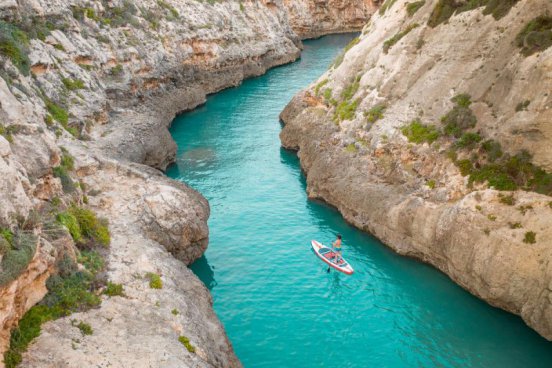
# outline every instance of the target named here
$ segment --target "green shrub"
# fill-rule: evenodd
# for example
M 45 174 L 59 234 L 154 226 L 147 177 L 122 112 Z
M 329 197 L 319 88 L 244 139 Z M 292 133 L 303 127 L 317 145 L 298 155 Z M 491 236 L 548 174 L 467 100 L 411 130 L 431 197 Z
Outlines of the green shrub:
M 4 237 L 0 236 L 0 256 L 3 256 L 11 250 L 12 248 L 10 244 Z
M 22 353 L 25 352 L 29 344 L 32 340 L 40 335 L 42 324 L 54 318 L 54 314 L 50 307 L 43 305 L 37 305 L 28 310 L 19 322 L 18 327 L 11 332 L 10 343 L 10 347 L 4 354 L 4 361 L 6 368 L 15 368 L 22 360 Z
M 521 223 L 520 222 L 512 223 L 510 221 L 509 225 L 510 229 L 519 229 L 523 227 Z
M 46 107 L 49 113 L 53 118 L 55 120 L 61 123 L 64 127 L 67 125 L 69 116 L 68 112 L 62 107 L 49 100 L 45 100 Z
M 477 133 L 470 132 L 466 132 L 465 134 L 464 132 L 458 142 L 456 142 L 456 146 L 460 148 L 473 148 L 482 140 L 481 136 Z
M 110 8 L 106 8 L 104 16 L 101 20 L 102 24 L 111 26 L 112 27 L 118 27 L 131 25 L 134 26 L 139 26 L 139 23 L 136 21 L 135 16 L 138 12 L 138 10 L 134 4 L 129 0 L 124 0 L 121 6 L 114 7 Z
M 73 193 L 76 189 L 76 187 L 68 172 L 66 168 L 62 166 L 57 166 L 52 169 L 53 171 L 53 175 L 61 180 L 62 186 L 63 189 L 65 193 Z
M 469 106 L 471 105 L 471 99 L 469 95 L 463 94 L 459 94 L 450 100 L 456 104 L 451 111 L 441 118 L 441 122 L 445 125 L 444 130 L 445 134 L 459 138 L 460 138 L 465 130 L 475 127 L 477 120 Z
M 382 15 L 384 15 L 386 11 L 392 7 L 396 1 L 397 0 L 386 0 L 381 6 L 379 10 L 379 14 Z
M 516 202 L 514 196 L 512 195 L 506 195 L 508 196 L 501 195 L 500 198 L 500 202 L 503 204 L 511 206 L 514 206 Z
M 520 48 L 523 55 L 528 56 L 546 49 L 552 45 L 552 17 L 548 16 L 539 16 L 528 23 L 516 37 L 516 45 Z
M 0 285 L 3 286 L 13 281 L 25 270 L 35 254 L 37 243 L 37 237 L 31 233 L 19 230 L 10 238 L 5 236 L 1 237 L 9 244 L 4 243 L 3 248 L 4 254 L 1 261 L 0 268 L 2 271 L 0 274 Z
M 428 26 L 435 27 L 449 20 L 453 15 L 472 10 L 485 6 L 483 14 L 492 14 L 494 18 L 498 20 L 508 14 L 509 10 L 520 0 L 471 0 L 467 1 L 445 0 L 439 0 L 434 9 L 428 21 Z
M 101 299 L 96 295 L 90 291 L 94 278 L 90 273 L 78 271 L 68 276 L 64 276 L 56 275 L 49 278 L 46 285 L 49 291 L 41 303 L 57 310 L 59 316 L 66 316 L 71 314 L 72 312 L 84 310 L 97 306 L 101 303 Z
M 400 32 L 396 34 L 391 38 L 385 41 L 383 45 L 383 50 L 385 54 L 387 54 L 390 48 L 400 41 L 400 40 L 414 29 L 420 26 L 416 23 L 413 24 L 409 25 L 405 30 Z
M 75 242 L 78 243 L 82 241 L 82 235 L 79 224 L 75 216 L 68 212 L 64 212 L 58 214 L 56 218 L 58 222 L 66 228 Z
M 356 153 L 358 151 L 356 145 L 353 143 L 350 144 L 345 147 L 345 151 L 349 153 Z
M 76 219 L 79 225 L 82 235 L 89 240 L 92 240 L 105 247 L 109 246 L 110 242 L 110 235 L 107 220 L 98 218 L 94 212 L 85 208 L 73 206 L 68 210 Z
M 178 339 L 186 348 L 190 353 L 195 353 L 195 347 L 191 344 L 189 339 L 188 338 L 184 336 L 180 336 Z
M 372 124 L 379 120 L 383 118 L 386 107 L 384 104 L 377 104 L 365 113 L 368 122 L 372 123 Z
M 74 168 L 74 158 L 70 155 L 68 151 L 62 148 L 62 153 L 60 165 L 62 167 L 66 170 L 71 172 Z
M 93 275 L 96 275 L 105 268 L 105 262 L 103 258 L 97 251 L 93 250 L 84 250 L 80 252 L 78 258 L 77 256 L 77 261 L 85 267 L 85 269 Z
M 78 324 L 76 320 L 73 320 L 72 323 L 73 326 L 78 328 L 84 337 L 86 335 L 91 335 L 93 334 L 93 330 L 90 324 L 86 323 L 80 320 Z
M 422 1 L 416 1 L 412 3 L 406 3 L 406 6 L 407 14 L 411 17 L 423 6 L 425 5 L 425 0 L 420 0 Z
M 315 86 L 314 92 L 316 96 L 318 96 L 321 88 L 326 85 L 329 81 L 328 79 L 325 79 L 323 80 Z
M 489 220 L 494 222 L 495 220 L 496 222 L 497 217 L 496 215 L 490 214 L 487 217 Z
M 123 66 L 120 64 L 117 65 L 110 69 L 110 75 L 115 76 L 119 76 L 123 74 Z
M 358 105 L 361 101 L 358 99 L 352 102 L 346 101 L 341 102 L 336 108 L 336 110 L 334 113 L 334 122 L 340 122 L 346 120 L 350 120 L 354 118 Z
M 30 69 L 30 61 L 28 56 L 29 50 L 28 48 L 29 44 L 29 40 L 28 35 L 14 24 L 0 20 L 0 54 L 10 59 L 14 66 L 16 66 L 22 74 L 29 75 Z
M 468 94 L 463 93 L 455 96 L 450 100 L 458 106 L 467 108 L 471 106 L 472 102 L 471 100 L 471 96 Z
M 530 100 L 526 100 L 519 103 L 518 103 L 515 109 L 516 112 L 525 111 L 527 111 L 528 106 L 529 106 L 531 101 Z
M 72 206 L 67 211 L 57 215 L 57 221 L 66 227 L 76 243 L 84 244 L 92 242 L 104 246 L 108 246 L 110 242 L 110 236 L 107 221 L 103 219 L 98 219 L 95 213 L 91 210 L 76 206 Z
M 8 243 L 11 246 L 13 243 L 14 234 L 13 233 L 10 229 L 4 228 L 0 228 L 0 237 L 4 238 Z
M 420 144 L 426 142 L 430 144 L 439 138 L 440 134 L 438 130 L 434 126 L 428 125 L 423 124 L 419 119 L 415 119 L 408 125 L 402 128 L 401 131 L 403 135 L 407 137 L 409 142 Z
M 58 28 L 55 23 L 40 16 L 23 16 L 19 21 L 18 19 L 17 24 L 11 23 L 17 26 L 27 37 L 29 39 L 38 39 L 42 41 L 49 35 L 51 31 Z
M 104 292 L 104 294 L 109 296 L 111 297 L 115 296 L 119 296 L 123 297 L 125 296 L 124 289 L 123 285 L 110 282 L 108 282 L 107 286 Z
M 180 15 L 176 9 L 165 1 L 163 0 L 158 0 L 157 2 L 160 7 L 165 9 L 169 11 L 171 15 L 174 19 L 178 19 Z M 241 4 L 240 4 L 240 5 L 244 6 Z
M 487 158 L 490 162 L 494 162 L 499 159 L 503 156 L 503 154 L 500 143 L 492 140 L 487 140 L 481 145 L 482 149 L 486 152 L 487 156 Z
M 163 285 L 162 281 L 160 276 L 154 273 L 153 273 L 150 272 L 146 274 L 146 276 L 149 280 L 149 284 L 150 288 L 155 289 L 162 289 Z
M 530 205 L 522 205 L 518 207 L 518 210 L 523 214 L 521 215 L 525 215 L 528 211 L 533 209 L 534 208 Z
M 427 181 L 426 185 L 431 189 L 434 189 L 436 186 L 436 181 L 432 179 L 428 181 Z
M 328 88 L 324 90 L 324 92 L 323 96 L 326 102 L 330 102 L 332 99 L 332 89 Z
M 342 91 L 341 96 L 343 100 L 348 101 L 356 94 L 360 86 L 360 77 L 356 77 L 352 84 L 347 87 Z
M 530 232 L 526 232 L 524 237 L 523 242 L 529 244 L 535 244 L 536 242 L 536 233 L 532 231 L 528 231 Z
M 177 314 L 178 316 L 179 312 L 176 308 L 172 310 L 171 313 L 176 316 Z
M 485 165 L 478 169 L 474 169 L 470 174 L 469 183 L 478 182 L 488 182 L 488 185 L 493 187 L 498 190 L 508 191 L 512 191 L 517 189 L 516 183 L 504 169 L 501 165 L 492 163 Z
M 9 143 L 13 143 L 14 139 L 14 135 L 18 134 L 21 130 L 21 126 L 19 125 L 9 125 L 6 127 L 0 124 L 0 135 L 2 135 Z
M 83 80 L 77 79 L 64 78 L 63 77 L 62 82 L 67 89 L 71 91 L 77 90 L 86 88 L 85 87 Z
M 87 9 L 86 7 L 85 13 L 86 17 L 97 22 L 100 20 L 99 16 L 98 16 L 93 8 L 88 7 Z

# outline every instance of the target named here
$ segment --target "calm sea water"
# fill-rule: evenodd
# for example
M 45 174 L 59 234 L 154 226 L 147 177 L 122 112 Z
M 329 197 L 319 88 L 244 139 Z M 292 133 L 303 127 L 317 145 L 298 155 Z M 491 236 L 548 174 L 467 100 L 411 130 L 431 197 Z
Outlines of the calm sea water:
M 209 98 L 206 105 L 178 117 L 173 123 L 172 134 L 179 147 L 177 163 L 168 170 L 168 176 L 184 181 L 205 195 L 211 203 L 210 244 L 205 256 L 191 267 L 210 289 L 214 297 L 216 312 L 223 323 L 239 358 L 247 368 L 269 367 L 552 367 L 552 345 L 527 327 L 520 318 L 491 307 L 467 293 L 439 272 L 424 264 L 396 255 L 374 238 L 349 226 L 336 211 L 323 204 L 307 200 L 305 184 L 296 155 L 281 149 L 278 135 L 281 129 L 278 116 L 292 96 L 320 76 L 353 35 L 339 35 L 306 42 L 301 61 L 271 70 L 265 76 L 245 81 L 240 87 L 223 91 Z M 343 234 L 345 258 L 356 268 L 353 277 L 334 272 L 326 273 L 326 267 L 310 252 L 310 239 L 330 243 L 337 233 Z

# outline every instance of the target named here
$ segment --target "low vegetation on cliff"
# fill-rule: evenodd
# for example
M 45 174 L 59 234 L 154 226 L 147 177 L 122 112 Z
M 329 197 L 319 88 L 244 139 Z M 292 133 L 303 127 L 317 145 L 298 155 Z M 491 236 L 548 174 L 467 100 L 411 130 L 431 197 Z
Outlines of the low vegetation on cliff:
M 466 11 L 470 11 L 481 7 L 485 7 L 483 11 L 484 15 L 492 14 L 495 19 L 499 19 L 507 15 L 512 7 L 520 0 L 474 0 L 463 2 L 452 0 L 439 0 L 432 13 L 428 22 L 428 26 L 435 27 L 438 25 L 448 21 L 452 16 Z
M 46 207 L 45 212 L 37 219 L 32 222 L 41 228 L 37 231 L 42 231 L 45 239 L 54 242 L 67 231 L 81 250 L 76 260 L 68 254 L 64 255 L 56 265 L 57 273 L 51 276 L 46 283 L 48 293 L 40 303 L 33 307 L 25 314 L 11 334 L 9 350 L 4 353 L 5 368 L 14 368 L 21 362 L 23 353 L 31 341 L 40 334 L 42 324 L 48 321 L 69 315 L 73 312 L 84 310 L 98 306 L 101 301 L 97 291 L 104 283 L 99 279 L 99 275 L 104 268 L 105 263 L 97 248 L 109 245 L 109 232 L 106 222 L 98 219 L 93 211 L 73 204 L 56 214 L 57 206 Z M 23 271 L 34 254 L 39 237 L 30 233 L 28 228 L 35 225 L 24 225 L 14 231 L 3 229 L 1 233 L 0 244 L 8 242 L 10 247 L 2 260 L 2 269 L 6 271 L 8 262 L 12 271 L 1 274 L 11 276 L 6 281 L 11 281 Z M 62 162 L 62 167 L 72 168 L 72 161 L 66 157 Z M 113 294 L 121 294 L 119 287 L 112 286 L 109 291 Z M 79 325 L 79 329 L 83 330 L 87 326 Z M 78 268 L 77 262 L 85 268 Z
M 552 45 L 552 17 L 546 16 L 539 16 L 528 23 L 521 32 L 517 35 L 516 40 L 517 45 L 521 50 L 524 55 L 528 56 L 546 49 Z
M 434 143 L 440 136 L 447 140 L 450 146 L 448 153 L 449 158 L 456 164 L 463 176 L 469 176 L 468 185 L 476 183 L 486 183 L 494 189 L 511 191 L 521 189 L 548 195 L 552 195 L 552 174 L 533 164 L 531 155 L 526 151 L 522 151 L 513 155 L 504 153 L 500 144 L 493 140 L 484 140 L 476 130 L 477 120 L 470 107 L 472 103 L 470 95 L 461 94 L 452 98 L 453 108 L 441 118 L 442 130 L 432 125 L 426 125 L 417 120 L 402 128 L 402 132 L 411 143 Z

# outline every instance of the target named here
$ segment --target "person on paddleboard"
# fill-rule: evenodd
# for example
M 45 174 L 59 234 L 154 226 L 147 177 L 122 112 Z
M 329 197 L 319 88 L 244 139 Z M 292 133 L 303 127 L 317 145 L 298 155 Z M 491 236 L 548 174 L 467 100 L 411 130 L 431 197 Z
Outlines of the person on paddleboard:
M 337 262 L 338 264 L 341 258 L 342 251 L 341 247 L 342 243 L 342 238 L 341 234 L 337 234 L 337 238 L 332 244 L 335 255 L 336 264 Z

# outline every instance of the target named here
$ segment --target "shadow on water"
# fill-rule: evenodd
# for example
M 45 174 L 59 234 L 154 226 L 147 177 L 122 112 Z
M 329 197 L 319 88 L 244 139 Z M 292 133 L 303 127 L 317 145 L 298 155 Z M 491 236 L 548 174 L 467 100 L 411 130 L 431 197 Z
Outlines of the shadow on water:
M 211 290 L 218 285 L 215 279 L 215 275 L 214 266 L 210 265 L 205 255 L 197 260 L 191 265 L 190 264 L 190 269 L 202 280 L 206 287 Z

